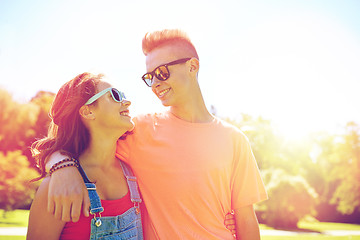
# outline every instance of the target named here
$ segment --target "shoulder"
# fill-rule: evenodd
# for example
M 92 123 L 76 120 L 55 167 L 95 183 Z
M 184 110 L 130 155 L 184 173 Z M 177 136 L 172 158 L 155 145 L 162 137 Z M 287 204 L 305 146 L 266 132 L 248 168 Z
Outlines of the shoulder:
M 45 194 L 46 198 L 45 200 L 47 201 L 47 197 L 49 186 L 50 181 L 50 177 L 45 177 L 42 181 L 36 193 L 35 198 L 36 199 L 42 197 L 40 198 L 44 197 Z
M 229 134 L 234 138 L 238 139 L 238 140 L 247 142 L 249 141 L 247 137 L 244 133 L 239 127 L 232 124 L 224 120 L 217 117 L 215 117 L 215 123 L 216 127 L 220 129 L 220 131 L 223 131 Z
M 47 206 L 48 202 L 48 194 L 50 179 L 50 177 L 45 177 L 42 181 L 39 187 L 36 192 L 34 199 L 31 206 L 31 210 L 34 211 L 42 211 L 44 210 L 44 206 Z M 45 208 L 46 210 L 46 207 Z

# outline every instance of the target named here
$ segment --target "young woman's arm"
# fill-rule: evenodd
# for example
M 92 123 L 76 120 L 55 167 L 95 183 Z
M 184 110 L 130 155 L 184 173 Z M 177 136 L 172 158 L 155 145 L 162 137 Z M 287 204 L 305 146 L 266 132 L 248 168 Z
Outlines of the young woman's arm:
M 47 211 L 48 195 L 48 190 L 50 178 L 46 177 L 42 182 L 36 194 L 30 210 L 28 229 L 27 236 L 26 240 L 40 240 L 44 239 L 49 240 L 58 240 L 60 236 L 62 230 L 66 222 L 64 222 L 55 218 L 53 214 L 51 214 Z

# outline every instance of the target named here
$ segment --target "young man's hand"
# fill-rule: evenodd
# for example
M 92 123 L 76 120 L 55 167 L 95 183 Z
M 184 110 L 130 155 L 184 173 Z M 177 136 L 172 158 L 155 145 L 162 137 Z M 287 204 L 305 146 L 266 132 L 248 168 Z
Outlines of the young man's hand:
M 69 221 L 78 222 L 81 212 L 81 208 L 83 209 L 83 213 L 85 216 L 89 216 L 89 212 L 90 202 L 87 189 L 81 176 L 79 172 L 76 167 L 68 167 L 57 170 L 51 176 L 49 187 L 48 196 L 48 211 L 53 214 L 54 214 L 57 219 L 61 219 L 63 221 Z

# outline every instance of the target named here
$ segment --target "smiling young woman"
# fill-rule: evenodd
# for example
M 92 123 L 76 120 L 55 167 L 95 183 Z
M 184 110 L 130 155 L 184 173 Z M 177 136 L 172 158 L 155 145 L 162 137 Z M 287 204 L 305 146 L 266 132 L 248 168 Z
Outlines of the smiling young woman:
M 63 85 L 58 92 L 51 107 L 50 116 L 52 120 L 47 137 L 39 140 L 32 145 L 32 151 L 42 172 L 40 178 L 45 177 L 38 190 L 30 210 L 27 239 L 74 239 L 78 240 L 82 239 L 97 238 L 107 239 L 113 237 L 139 239 L 143 239 L 141 217 L 139 206 L 141 200 L 136 180 L 129 166 L 115 157 L 116 144 L 119 138 L 123 137 L 134 128 L 129 112 L 130 101 L 125 99 L 125 95 L 102 80 L 104 75 L 95 75 L 88 73 L 83 73 Z M 82 178 L 85 183 L 90 200 L 90 217 L 86 209 L 77 222 L 65 222 L 58 218 L 60 212 L 55 209 L 55 215 L 47 211 L 49 182 L 50 176 L 57 173 L 59 169 L 66 168 L 76 166 Z M 52 166 L 47 176 L 45 170 L 45 164 L 48 157 L 53 153 L 60 150 L 69 157 Z M 112 222 L 122 221 L 125 225 L 113 225 Z

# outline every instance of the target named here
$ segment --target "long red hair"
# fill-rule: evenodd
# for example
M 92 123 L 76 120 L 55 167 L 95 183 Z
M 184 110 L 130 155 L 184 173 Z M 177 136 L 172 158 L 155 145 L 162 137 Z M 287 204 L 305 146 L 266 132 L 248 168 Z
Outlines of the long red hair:
M 89 98 L 96 94 L 97 90 L 97 85 L 103 77 L 103 74 L 96 75 L 86 72 L 81 74 L 80 74 L 73 79 L 65 83 L 60 89 L 56 95 L 51 107 L 49 115 L 52 120 L 49 127 L 48 134 L 45 138 L 38 140 L 32 144 L 31 149 L 33 156 L 36 160 L 41 172 L 41 176 L 33 180 L 35 181 L 41 179 L 46 175 L 45 166 L 47 160 L 50 155 L 56 151 L 59 151 L 73 158 L 78 158 L 81 154 L 89 145 L 90 135 L 88 130 L 82 121 L 78 110 L 84 105 Z

